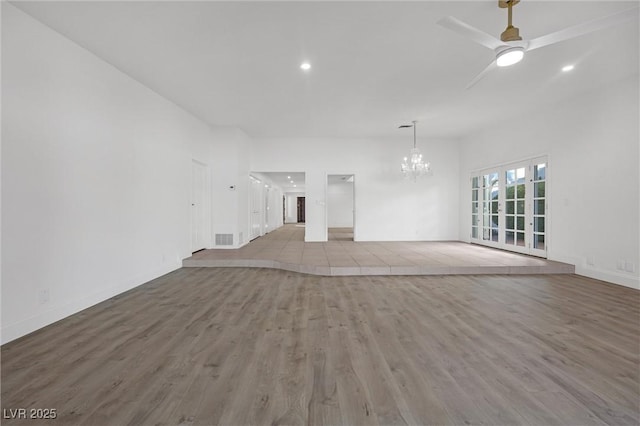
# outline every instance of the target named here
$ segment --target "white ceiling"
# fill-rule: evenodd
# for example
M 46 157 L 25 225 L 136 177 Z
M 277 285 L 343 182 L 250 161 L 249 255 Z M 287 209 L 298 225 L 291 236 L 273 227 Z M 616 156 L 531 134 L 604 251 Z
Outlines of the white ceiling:
M 253 137 L 385 137 L 397 134 L 397 125 L 419 119 L 421 136 L 456 137 L 504 119 L 531 111 L 626 77 L 638 76 L 639 50 L 638 18 L 619 26 L 530 52 L 519 65 L 494 71 L 468 91 L 464 89 L 468 82 L 492 60 L 492 52 L 435 24 L 443 16 L 452 15 L 497 37 L 506 25 L 506 12 L 493 1 L 333 2 L 177 2 L 53 2 L 16 2 L 12 3 L 136 79 L 212 125 L 237 126 Z M 514 8 L 514 22 L 525 40 L 636 6 L 637 2 L 606 1 L 568 2 L 523 0 Z M 298 68 L 303 59 L 311 62 L 313 68 L 306 74 Z M 577 65 L 572 73 L 560 72 L 565 64 Z

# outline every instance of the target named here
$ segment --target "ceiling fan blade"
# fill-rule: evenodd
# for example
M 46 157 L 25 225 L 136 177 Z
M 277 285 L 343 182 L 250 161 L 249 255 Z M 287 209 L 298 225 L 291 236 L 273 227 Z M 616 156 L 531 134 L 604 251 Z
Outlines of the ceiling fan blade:
M 465 88 L 465 89 L 469 89 L 473 86 L 484 77 L 487 73 L 491 71 L 497 67 L 495 58 L 491 63 L 472 80 L 471 81 Z
M 580 24 L 549 34 L 530 40 L 526 51 L 528 51 L 564 41 L 619 24 L 627 20 L 638 19 L 638 7 L 636 7 L 604 17 L 596 19 Z
M 490 49 L 494 50 L 499 47 L 505 44 L 500 40 L 451 16 L 440 19 L 437 23 L 440 25 L 448 29 L 474 41 Z

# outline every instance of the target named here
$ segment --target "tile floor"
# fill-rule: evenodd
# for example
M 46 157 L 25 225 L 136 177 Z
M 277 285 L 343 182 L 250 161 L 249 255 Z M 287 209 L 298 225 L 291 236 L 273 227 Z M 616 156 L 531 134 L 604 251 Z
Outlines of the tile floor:
M 200 251 L 183 261 L 183 267 L 267 267 L 317 275 L 437 275 L 464 274 L 543 274 L 574 273 L 576 268 L 572 265 L 456 241 L 444 242 L 355 242 L 347 238 L 331 239 L 327 242 L 304 242 L 304 227 L 288 224 L 237 249 L 213 249 Z M 342 230 L 334 231 L 330 229 L 329 235 L 343 235 L 348 232 Z

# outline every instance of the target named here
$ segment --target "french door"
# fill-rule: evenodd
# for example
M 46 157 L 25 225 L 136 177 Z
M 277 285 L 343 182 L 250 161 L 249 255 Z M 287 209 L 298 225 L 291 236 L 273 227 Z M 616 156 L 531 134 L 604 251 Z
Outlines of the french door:
M 548 204 L 546 197 L 546 191 L 548 164 L 546 156 L 535 159 L 480 171 L 471 175 L 471 242 L 522 253 L 545 257 L 548 238 L 546 230 Z

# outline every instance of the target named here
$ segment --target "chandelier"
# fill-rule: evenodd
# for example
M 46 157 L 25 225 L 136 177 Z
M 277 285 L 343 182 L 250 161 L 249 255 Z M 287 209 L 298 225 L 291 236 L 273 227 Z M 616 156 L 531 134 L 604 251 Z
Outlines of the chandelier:
M 412 121 L 413 125 L 403 125 L 398 128 L 404 128 L 413 127 L 414 132 L 413 143 L 413 148 L 410 153 L 410 157 L 404 157 L 403 161 L 401 165 L 401 170 L 405 178 L 410 178 L 416 181 L 417 177 L 426 175 L 430 170 L 430 163 L 424 161 L 421 152 L 416 146 L 416 121 Z

